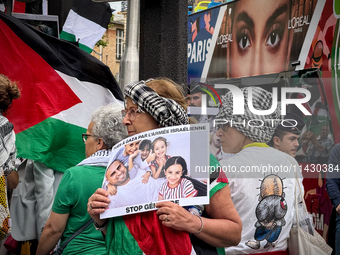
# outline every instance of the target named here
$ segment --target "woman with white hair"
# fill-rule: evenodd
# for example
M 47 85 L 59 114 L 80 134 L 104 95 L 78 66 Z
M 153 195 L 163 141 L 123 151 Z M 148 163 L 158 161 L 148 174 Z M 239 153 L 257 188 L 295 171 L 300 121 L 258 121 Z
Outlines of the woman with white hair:
M 108 162 L 111 149 L 115 144 L 124 139 L 127 135 L 126 130 L 122 123 L 122 119 L 121 114 L 122 106 L 115 104 L 110 104 L 97 109 L 93 114 L 86 133 L 81 135 L 85 144 L 85 150 L 86 158 L 76 166 L 69 169 L 65 172 L 59 185 L 54 201 L 51 214 L 44 228 L 41 236 L 36 254 L 49 254 L 60 238 L 62 246 L 70 237 L 85 225 L 91 218 L 86 211 L 88 199 L 102 182 Z M 67 245 L 63 251 L 63 254 L 106 254 L 105 244 L 103 236 L 90 224 L 74 238 Z
M 294 158 L 287 154 L 265 145 L 271 138 L 281 118 L 279 109 L 275 109 L 272 113 L 265 115 L 257 115 L 252 113 L 247 105 L 249 93 L 252 93 L 252 104 L 255 109 L 264 111 L 270 109 L 272 104 L 272 94 L 259 87 L 247 87 L 241 89 L 244 96 L 245 114 L 233 115 L 233 97 L 231 91 L 222 98 L 222 105 L 216 118 L 227 124 L 218 125 L 218 135 L 224 152 L 237 154 L 234 157 L 220 161 L 221 166 L 228 176 L 232 200 L 241 218 L 243 227 L 241 241 L 238 246 L 226 248 L 226 254 L 241 254 L 245 253 L 268 254 L 287 254 L 287 241 L 295 214 L 295 195 L 300 195 L 299 199 L 303 198 L 300 194 L 298 186 L 295 193 L 295 189 L 297 182 L 295 171 L 299 173 L 298 178 L 302 177 L 297 163 Z M 300 187 L 303 192 L 302 182 L 300 178 Z

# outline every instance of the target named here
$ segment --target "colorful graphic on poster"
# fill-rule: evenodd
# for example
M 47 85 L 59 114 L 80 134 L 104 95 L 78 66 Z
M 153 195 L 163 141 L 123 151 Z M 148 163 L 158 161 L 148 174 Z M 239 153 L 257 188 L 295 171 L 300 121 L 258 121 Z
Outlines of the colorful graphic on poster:
M 275 247 L 275 242 L 278 238 L 281 232 L 282 227 L 286 225 L 285 216 L 287 212 L 287 204 L 285 198 L 284 187 L 282 179 L 277 175 L 272 174 L 265 177 L 261 182 L 259 198 L 259 202 L 256 208 L 256 212 L 255 213 L 258 220 L 255 224 L 256 230 L 254 236 L 255 241 L 247 241 L 245 244 L 249 247 L 256 250 L 260 248 L 260 241 L 267 241 L 263 248 Z

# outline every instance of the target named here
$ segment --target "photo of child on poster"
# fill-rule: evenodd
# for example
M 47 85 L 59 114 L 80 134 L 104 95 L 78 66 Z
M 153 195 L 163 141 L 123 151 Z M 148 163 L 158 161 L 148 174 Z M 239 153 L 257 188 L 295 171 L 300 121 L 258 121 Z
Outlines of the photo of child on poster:
M 102 188 L 108 191 L 111 202 L 106 210 L 101 216 L 101 218 L 106 218 L 152 210 L 156 210 L 155 205 L 159 200 L 170 200 L 182 206 L 201 204 L 207 204 L 209 201 L 208 186 L 209 180 L 209 173 L 196 173 L 195 167 L 203 165 L 208 166 L 209 162 L 208 156 L 209 124 L 200 124 L 170 127 L 149 131 L 127 138 L 114 147 L 112 153 L 104 178 Z M 196 150 L 190 145 L 193 138 L 195 140 L 195 148 L 205 152 L 201 153 L 207 157 L 194 157 L 190 155 Z

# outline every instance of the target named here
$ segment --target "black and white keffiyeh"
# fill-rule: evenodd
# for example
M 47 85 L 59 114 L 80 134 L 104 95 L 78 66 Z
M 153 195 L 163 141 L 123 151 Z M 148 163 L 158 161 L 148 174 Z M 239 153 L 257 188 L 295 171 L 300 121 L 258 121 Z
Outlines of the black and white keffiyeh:
M 252 92 L 252 103 L 253 107 L 257 110 L 267 110 L 271 108 L 273 102 L 271 93 L 259 87 L 246 87 L 241 89 L 244 96 L 244 115 L 233 115 L 233 96 L 231 92 L 228 93 L 224 96 L 222 96 L 222 104 L 219 109 L 219 111 L 215 119 L 223 119 L 228 121 L 229 124 L 232 120 L 232 127 L 234 127 L 255 142 L 265 143 L 269 142 L 276 128 L 282 119 L 281 112 L 278 106 L 273 113 L 266 115 L 261 115 L 253 114 L 250 110 L 248 106 L 248 93 L 251 88 Z
M 157 122 L 159 126 L 163 127 L 189 124 L 188 116 L 186 111 L 184 110 L 182 106 L 172 99 L 166 98 L 160 96 L 151 88 L 146 86 L 145 84 L 154 79 L 150 79 L 146 81 L 141 81 L 130 83 L 124 90 L 124 95 L 131 98 L 137 105 L 148 112 Z
M 0 163 L 1 171 L 4 171 L 4 174 L 7 175 L 11 173 L 15 168 L 16 151 L 15 140 L 15 134 L 13 130 L 13 123 L 9 122 L 7 118 L 1 115 L 0 116 Z
M 100 150 L 94 153 L 89 157 L 80 162 L 77 166 L 89 165 L 90 166 L 98 166 L 107 167 L 110 156 L 111 150 L 102 149 L 104 150 Z

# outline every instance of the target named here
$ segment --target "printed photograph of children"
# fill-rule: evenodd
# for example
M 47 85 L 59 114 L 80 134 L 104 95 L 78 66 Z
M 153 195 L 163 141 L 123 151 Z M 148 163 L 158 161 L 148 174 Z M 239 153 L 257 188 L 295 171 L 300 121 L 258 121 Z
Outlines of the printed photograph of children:
M 109 192 L 109 197 L 111 201 L 105 213 L 100 217 L 105 218 L 132 213 L 136 213 L 141 211 L 132 212 L 126 208 L 132 206 L 154 203 L 161 200 L 191 199 L 208 196 L 208 172 L 205 179 L 203 178 L 195 179 L 190 174 L 190 163 L 190 132 L 180 132 L 175 134 L 168 134 L 157 136 L 149 136 L 145 139 L 134 139 L 138 137 L 131 137 L 125 140 L 127 143 L 123 141 L 121 146 L 115 149 L 112 153 L 104 178 L 102 188 Z M 196 200 L 186 201 L 182 205 L 191 205 L 198 204 Z
M 128 170 L 128 171 L 130 178 L 134 179 L 136 177 L 138 169 L 145 170 L 146 170 L 145 174 L 142 177 L 142 183 L 146 183 L 147 182 L 149 178 L 151 173 L 149 167 L 150 166 L 146 163 L 150 161 L 144 160 L 143 161 L 141 154 L 142 153 L 139 149 L 141 141 L 140 140 L 125 144 L 127 145 L 121 147 L 116 153 L 116 159 L 122 163 Z M 106 190 L 111 194 L 109 195 L 115 195 L 117 191 L 117 189 L 115 185 L 111 184 L 108 182 L 106 182 L 103 187 Z M 142 144 L 145 146 L 146 141 Z

